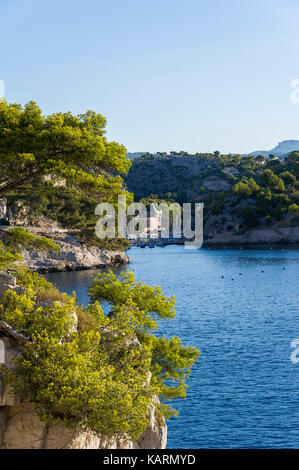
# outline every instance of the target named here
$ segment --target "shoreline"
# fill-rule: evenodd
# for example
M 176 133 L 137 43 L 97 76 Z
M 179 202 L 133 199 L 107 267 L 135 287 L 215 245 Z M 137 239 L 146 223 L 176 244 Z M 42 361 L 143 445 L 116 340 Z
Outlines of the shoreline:
M 49 252 L 43 252 L 36 250 L 23 250 L 22 253 L 23 258 L 22 263 L 30 269 L 41 273 L 58 272 L 66 272 L 119 266 L 130 262 L 129 256 L 121 250 L 116 251 L 100 248 L 96 246 L 89 246 L 81 244 L 73 234 L 67 232 L 65 233 L 53 234 L 49 237 L 61 247 L 58 253 L 53 251 Z
M 292 249 L 290 248 L 299 249 L 299 244 L 296 240 L 296 242 L 282 243 L 283 242 L 277 243 L 218 243 L 212 243 L 204 242 L 202 246 L 198 249 L 225 249 L 269 249 L 269 250 L 281 248 Z M 180 242 L 173 242 L 169 243 L 165 242 L 163 248 L 167 246 L 184 246 L 184 241 Z M 135 244 L 132 244 L 130 248 L 127 251 L 134 247 L 142 248 Z M 146 242 L 144 247 L 148 248 L 149 246 L 148 242 Z M 150 248 L 162 248 L 158 245 Z

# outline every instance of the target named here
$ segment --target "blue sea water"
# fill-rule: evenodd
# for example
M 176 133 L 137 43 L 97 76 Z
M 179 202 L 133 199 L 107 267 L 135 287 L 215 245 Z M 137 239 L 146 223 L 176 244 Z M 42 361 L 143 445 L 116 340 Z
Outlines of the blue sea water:
M 159 333 L 181 336 L 184 344 L 194 345 L 201 350 L 201 357 L 193 370 L 189 382 L 188 397 L 184 400 L 177 400 L 174 405 L 180 412 L 179 417 L 168 420 L 168 448 L 299 448 L 299 363 L 294 365 L 290 359 L 292 350 L 290 344 L 293 339 L 299 338 L 299 249 L 239 249 L 219 250 L 213 249 L 187 250 L 180 246 L 168 246 L 163 248 L 148 249 L 132 248 L 128 253 L 131 260 L 129 267 L 134 272 L 136 279 L 151 284 L 160 284 L 167 295 L 175 295 L 177 316 L 175 320 L 160 322 Z M 87 285 L 97 273 L 97 270 L 66 273 L 51 273 L 46 277 L 66 292 L 77 291 L 78 303 L 87 303 Z

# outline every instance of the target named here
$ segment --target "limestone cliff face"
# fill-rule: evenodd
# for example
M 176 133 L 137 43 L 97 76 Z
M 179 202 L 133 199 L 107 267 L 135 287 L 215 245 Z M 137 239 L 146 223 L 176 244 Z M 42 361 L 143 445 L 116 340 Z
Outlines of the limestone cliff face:
M 154 159 L 149 161 L 135 160 L 132 165 L 127 176 L 125 178 L 129 191 L 133 192 L 137 199 L 148 196 L 152 194 L 166 194 L 167 192 L 176 193 L 187 201 L 195 200 L 201 192 L 197 177 L 209 168 L 210 176 L 217 167 L 217 162 L 215 159 L 205 160 L 201 158 L 195 158 L 191 156 L 178 157 Z M 217 191 L 222 190 L 223 183 L 217 177 L 217 181 L 210 181 L 208 178 L 205 182 L 206 186 L 212 187 L 212 191 Z M 227 189 L 227 182 L 224 189 Z
M 25 399 L 17 396 L 4 380 L 3 374 L 0 373 L 0 449 L 130 449 L 162 449 L 166 447 L 167 437 L 167 428 L 165 422 L 157 419 L 155 411 L 156 407 L 154 401 L 149 407 L 149 420 L 147 428 L 140 438 L 134 441 L 117 436 L 109 438 L 89 430 L 77 429 L 60 424 L 46 424 L 39 419 L 34 410 L 34 405 L 29 398 Z M 13 360 L 23 353 L 24 346 L 29 339 L 12 329 L 9 325 L 0 321 L 0 342 L 1 348 L 0 361 L 5 363 L 6 368 L 13 368 Z M 17 290 L 22 288 L 16 285 L 16 279 L 9 274 L 0 271 L 0 296 L 8 289 Z
M 229 206 L 219 214 L 211 214 L 207 217 L 204 229 L 204 245 L 255 245 L 288 244 L 299 244 L 299 228 L 298 224 L 294 225 L 288 215 L 282 220 L 274 222 L 269 225 L 262 221 L 258 227 L 247 228 L 236 210 L 241 210 L 247 205 L 251 205 L 251 200 L 247 199 L 246 201 L 242 201 L 235 205 L 233 210 L 233 205 Z
M 204 202 L 204 230 L 203 245 L 215 245 L 264 244 L 286 244 L 299 243 L 299 224 L 286 213 L 280 221 L 273 219 L 268 226 L 262 216 L 256 222 L 256 227 L 246 224 L 246 220 L 242 214 L 245 207 L 255 207 L 257 201 L 253 196 L 242 199 L 233 193 L 232 188 L 235 183 L 231 176 L 241 178 L 244 173 L 244 167 L 224 166 L 217 158 L 212 156 L 207 159 L 199 156 L 167 156 L 145 160 L 135 159 L 125 179 L 129 190 L 133 192 L 137 199 L 154 195 L 163 199 L 168 192 L 172 194 L 171 198 L 181 202 Z M 217 193 L 221 193 L 227 193 L 223 202 L 219 198 L 219 204 L 213 207 L 213 203 L 217 200 Z M 263 165 L 256 169 L 256 176 L 262 171 Z
M 46 253 L 35 250 L 24 250 L 22 254 L 24 258 L 24 263 L 31 269 L 41 272 L 78 270 L 96 268 L 101 268 L 128 263 L 130 257 L 121 251 L 114 251 L 100 248 L 96 246 L 90 246 L 80 243 L 77 238 L 71 230 L 63 229 L 57 222 L 41 216 L 32 218 L 30 214 L 30 208 L 21 201 L 16 201 L 8 206 L 6 198 L 0 198 L 0 224 L 2 229 L 19 226 L 25 227 L 30 232 L 40 235 L 44 235 L 50 238 L 61 247 L 60 253 L 54 252 L 48 252 Z
M 165 424 L 161 425 L 157 423 L 155 416 L 155 409 L 154 405 L 150 405 L 149 414 L 149 423 L 147 428 L 141 437 L 137 440 L 133 441 L 124 439 L 117 436 L 110 438 L 95 433 L 87 430 L 77 430 L 66 426 L 62 424 L 55 424 L 47 425 L 38 418 L 34 410 L 34 404 L 28 401 L 17 403 L 0 407 L 0 449 L 111 449 L 162 449 L 166 447 L 167 435 L 167 428 Z
M 66 232 L 57 232 L 47 235 L 60 246 L 60 252 L 43 252 L 35 250 L 25 250 L 22 252 L 24 263 L 31 269 L 41 272 L 60 271 L 65 271 L 96 268 L 102 268 L 114 265 L 121 265 L 129 262 L 128 255 L 120 251 L 112 251 L 99 248 L 95 246 L 86 246 L 81 244 L 73 234 Z

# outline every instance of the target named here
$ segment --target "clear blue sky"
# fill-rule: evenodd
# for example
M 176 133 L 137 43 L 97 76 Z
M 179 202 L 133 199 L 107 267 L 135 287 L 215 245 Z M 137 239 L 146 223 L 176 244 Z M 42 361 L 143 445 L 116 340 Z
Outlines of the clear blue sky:
M 129 151 L 169 151 L 173 150 L 200 151 L 247 152 L 258 149 L 267 149 L 286 139 L 299 139 L 299 105 L 291 103 L 291 81 L 299 78 L 299 0 L 74 0 L 1 0 L 0 9 L 1 65 L 0 78 L 6 83 L 6 97 L 9 102 L 24 103 L 33 99 L 39 104 L 45 114 L 69 110 L 77 114 L 91 108 L 103 114 L 108 120 L 108 138 L 124 143 Z

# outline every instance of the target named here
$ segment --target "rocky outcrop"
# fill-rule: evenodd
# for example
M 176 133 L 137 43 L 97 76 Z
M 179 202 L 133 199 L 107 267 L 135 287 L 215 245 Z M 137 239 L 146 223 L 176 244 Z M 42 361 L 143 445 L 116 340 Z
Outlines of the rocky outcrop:
M 44 235 L 50 238 L 61 247 L 60 253 L 54 252 L 45 252 L 34 250 L 23 250 L 24 263 L 31 269 L 41 272 L 60 271 L 100 268 L 128 263 L 129 259 L 128 255 L 120 251 L 114 251 L 80 243 L 74 232 L 62 228 L 57 222 L 42 216 L 31 218 L 30 212 L 30 208 L 20 200 L 15 201 L 8 206 L 6 198 L 0 200 L 0 224 L 3 229 L 21 226 L 27 230 L 38 235 Z
M 4 198 L 0 198 L 0 221 L 6 221 L 7 213 L 7 200 Z
M 29 225 L 31 221 L 30 216 L 30 209 L 23 201 L 19 200 L 14 201 L 13 203 L 8 205 L 6 198 L 0 198 L 0 225 L 9 225 L 13 226 L 20 225 L 25 226 Z
M 13 290 L 20 294 L 24 291 L 24 288 L 20 286 L 16 285 L 16 278 L 8 273 L 6 273 L 2 271 L 0 271 L 0 297 L 7 289 Z
M 202 158 L 191 156 L 174 157 L 169 158 L 165 157 L 158 159 L 146 160 L 148 161 L 138 160 L 134 161 L 125 180 L 129 190 L 134 193 L 136 199 L 149 196 L 153 194 L 163 195 L 169 192 L 175 193 L 186 201 L 195 200 L 201 192 L 199 181 L 199 175 L 205 175 L 205 177 L 213 176 L 217 167 L 217 160 L 212 158 L 208 161 Z M 209 185 L 209 180 L 205 183 Z M 214 185 L 212 187 L 214 191 Z
M 120 251 L 112 251 L 93 246 L 84 245 L 79 242 L 75 235 L 65 232 L 61 233 L 51 234 L 46 235 L 61 247 L 59 252 L 52 251 L 48 252 L 43 252 L 36 250 L 22 250 L 23 261 L 29 268 L 40 272 L 63 271 L 97 268 L 101 268 L 129 263 L 129 256 Z
M 271 227 L 266 227 L 249 229 L 244 233 L 235 233 L 234 228 L 230 231 L 226 231 L 216 234 L 210 238 L 205 240 L 204 245 L 251 245 L 257 244 L 261 245 L 272 244 L 299 244 L 299 226 L 289 227 L 281 227 L 277 224 Z
M 157 423 L 154 411 L 154 405 L 150 405 L 149 416 L 149 425 L 141 437 L 136 441 L 127 440 L 118 436 L 114 436 L 110 438 L 100 435 L 88 430 L 81 430 L 68 427 L 63 424 L 52 424 L 48 425 L 40 420 L 35 412 L 33 403 L 26 401 L 12 406 L 0 407 L 0 431 L 2 429 L 0 440 L 0 448 L 5 449 L 162 449 L 166 447 L 167 437 L 167 428 L 165 424 L 161 425 Z
M 212 191 L 212 192 L 225 191 L 230 189 L 231 185 L 225 180 L 215 177 L 208 177 L 204 179 L 203 178 L 202 184 L 205 190 Z
M 243 199 L 240 202 L 237 197 L 233 196 L 222 209 L 220 213 L 216 214 L 210 213 L 206 218 L 204 226 L 204 245 L 249 245 L 284 244 L 295 244 L 299 243 L 299 226 L 292 221 L 288 214 L 281 221 L 275 221 L 268 225 L 263 218 L 259 218 L 259 226 L 249 228 L 245 223 L 241 216 L 242 210 L 248 207 L 254 207 L 255 199 L 251 198 Z
M 35 411 L 35 405 L 31 402 L 29 397 L 25 399 L 15 394 L 11 387 L 5 383 L 4 376 L 0 372 L 0 449 L 130 449 L 162 449 L 166 447 L 167 437 L 167 428 L 164 420 L 156 417 L 156 406 L 158 399 L 149 406 L 149 415 L 148 426 L 140 438 L 134 441 L 118 436 L 107 437 L 96 433 L 90 430 L 68 427 L 63 424 L 48 424 L 40 420 Z M 17 332 L 4 322 L 0 322 L 0 345 L 4 347 L 4 365 L 11 370 L 14 366 L 14 360 L 23 353 L 24 346 L 29 339 Z M 0 272 L 0 285 L 2 285 L 2 293 L 9 289 L 17 290 L 16 279 L 8 273 Z
M 241 159 L 239 165 L 228 156 L 224 158 L 219 158 L 215 155 L 182 156 L 175 155 L 156 158 L 142 158 L 134 160 L 128 174 L 125 179 L 129 190 L 135 194 L 136 199 L 152 196 L 156 198 L 177 200 L 179 202 L 204 202 L 204 234 L 203 245 L 250 244 L 292 244 L 299 243 L 298 232 L 299 228 L 298 221 L 291 219 L 286 206 L 285 213 L 281 212 L 280 216 L 275 217 L 275 206 L 270 204 L 268 218 L 272 215 L 271 219 L 266 221 L 262 216 L 264 212 L 258 209 L 258 202 L 256 196 L 241 197 L 233 192 L 233 185 L 244 176 L 248 177 L 246 166 Z M 263 168 L 261 164 L 256 164 L 253 175 L 257 182 Z M 287 186 L 284 195 L 289 197 L 291 205 L 293 190 Z M 246 208 L 254 207 L 251 213 L 256 214 L 256 220 L 251 220 Z M 273 189 L 273 195 L 277 196 L 277 191 Z M 281 216 L 284 220 L 278 220 Z

